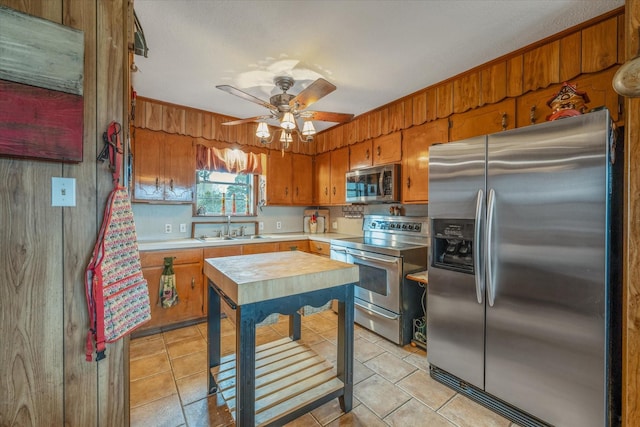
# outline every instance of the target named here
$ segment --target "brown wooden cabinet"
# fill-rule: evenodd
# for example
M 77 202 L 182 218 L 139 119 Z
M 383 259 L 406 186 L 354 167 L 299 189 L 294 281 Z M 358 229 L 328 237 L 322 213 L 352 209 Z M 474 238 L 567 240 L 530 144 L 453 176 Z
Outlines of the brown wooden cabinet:
M 619 98 L 617 94 L 611 89 L 611 82 L 618 67 L 613 67 L 603 72 L 580 76 L 569 83 L 575 84 L 579 90 L 586 92 L 590 99 L 586 107 L 591 108 L 604 106 L 609 109 L 612 120 L 620 125 L 623 119 Z M 517 98 L 516 103 L 516 127 L 522 127 L 545 122 L 547 116 L 551 114 L 551 110 L 547 103 L 561 88 L 562 84 L 557 84 L 544 89 L 528 93 Z
M 448 119 L 440 119 L 407 129 L 403 131 L 403 176 L 402 199 L 403 203 L 424 203 L 428 202 L 428 178 L 429 156 L 429 147 L 435 143 L 442 143 L 448 141 Z
M 320 154 L 316 156 L 315 165 L 315 174 L 316 178 L 315 189 L 315 203 L 321 205 L 337 205 L 344 204 L 346 197 L 345 184 L 345 175 L 349 168 L 349 147 L 344 147 L 333 151 Z
M 329 257 L 330 255 L 330 244 L 326 242 L 323 242 L 311 240 L 309 242 L 309 252 L 319 255 Z
M 194 197 L 195 173 L 196 166 L 195 159 L 195 152 L 190 138 L 178 135 L 142 129 L 136 129 L 133 148 L 134 164 L 134 183 L 133 200 L 138 201 L 159 201 L 168 202 L 191 203 Z
M 311 156 L 300 154 L 292 154 L 292 204 L 297 205 L 308 205 L 313 204 L 313 159 Z
M 267 163 L 267 205 L 287 205 L 291 204 L 292 198 L 292 186 L 291 188 L 292 174 L 291 153 L 272 150 L 269 153 Z
M 283 153 L 279 151 L 271 151 L 268 156 L 267 167 L 267 205 L 308 205 L 313 203 L 313 160 L 311 156 L 299 154 Z
M 345 177 L 346 173 L 349 169 L 349 147 L 345 147 L 331 152 L 331 191 L 330 189 L 331 204 L 345 204 L 346 200 L 346 181 Z
M 330 190 L 331 184 L 331 152 L 326 152 L 316 156 L 315 161 L 315 183 L 314 198 L 316 203 L 320 205 L 329 205 L 331 202 Z
M 377 137 L 372 142 L 373 165 L 379 165 L 400 162 L 402 158 L 402 148 L 401 144 L 402 136 L 402 132 L 394 132 L 389 134 Z
M 494 133 L 504 130 L 515 128 L 515 99 L 510 98 L 495 104 L 491 104 L 465 112 L 466 113 L 455 114 L 450 117 L 450 132 L 449 137 L 450 141 L 454 141 L 461 140 L 476 136 Z
M 349 166 L 350 170 L 359 169 L 369 167 L 373 165 L 372 144 L 372 140 L 366 140 L 349 146 L 350 153 L 349 154 Z
M 148 283 L 151 306 L 151 320 L 140 327 L 139 331 L 169 327 L 187 321 L 200 319 L 205 316 L 204 294 L 205 290 L 203 279 L 203 249 L 184 249 L 182 250 L 144 251 L 140 253 L 143 274 Z M 160 280 L 164 267 L 164 257 L 174 257 L 173 265 L 179 302 L 174 306 L 167 308 L 162 308 L 159 303 L 159 292 Z
M 242 255 L 257 254 L 262 253 L 275 252 L 279 251 L 279 242 L 270 242 L 268 243 L 264 243 L 250 244 L 242 245 Z
M 278 251 L 300 251 L 309 252 L 309 240 L 295 240 L 293 241 L 279 242 Z

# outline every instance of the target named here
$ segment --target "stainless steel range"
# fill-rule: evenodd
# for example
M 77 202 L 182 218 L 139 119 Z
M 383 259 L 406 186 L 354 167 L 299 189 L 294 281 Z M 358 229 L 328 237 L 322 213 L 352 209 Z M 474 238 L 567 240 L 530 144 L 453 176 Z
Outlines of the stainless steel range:
M 345 262 L 359 265 L 360 273 L 360 283 L 355 288 L 355 322 L 365 327 L 399 345 L 407 345 L 411 340 L 413 319 L 423 316 L 422 302 L 423 290 L 417 284 L 405 278 L 406 274 L 426 270 L 427 266 L 429 236 L 428 217 L 417 217 L 366 215 L 363 221 L 363 237 L 338 240 L 331 240 L 331 258 Z

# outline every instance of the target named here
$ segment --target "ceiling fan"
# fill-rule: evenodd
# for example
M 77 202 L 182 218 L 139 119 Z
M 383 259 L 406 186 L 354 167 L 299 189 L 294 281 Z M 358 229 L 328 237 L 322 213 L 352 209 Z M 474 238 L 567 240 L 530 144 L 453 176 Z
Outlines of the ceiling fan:
M 264 143 L 268 143 L 270 135 L 266 120 L 278 120 L 279 126 L 283 129 L 281 141 L 287 143 L 292 140 L 292 133 L 297 132 L 305 141 L 312 141 L 316 131 L 313 125 L 312 120 L 342 123 L 348 122 L 353 118 L 353 114 L 315 111 L 306 110 L 306 108 L 323 97 L 336 90 L 336 86 L 320 77 L 297 95 L 286 93 L 294 85 L 295 81 L 291 76 L 276 76 L 273 83 L 283 92 L 272 96 L 268 102 L 228 85 L 218 85 L 217 88 L 226 92 L 262 106 L 270 110 L 270 115 L 259 116 L 222 123 L 226 125 L 235 125 L 252 122 L 259 122 L 256 135 Z M 299 119 L 304 120 L 301 130 L 298 124 Z

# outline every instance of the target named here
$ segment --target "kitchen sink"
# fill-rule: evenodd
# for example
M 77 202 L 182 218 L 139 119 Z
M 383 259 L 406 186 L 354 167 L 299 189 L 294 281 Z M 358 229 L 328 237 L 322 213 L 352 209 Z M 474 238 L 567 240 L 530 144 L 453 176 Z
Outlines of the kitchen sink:
M 238 240 L 246 240 L 263 239 L 268 238 L 267 236 L 257 235 L 249 235 L 245 236 L 233 236 L 211 237 L 199 237 L 196 239 L 205 242 L 215 242 L 219 241 Z
M 229 240 L 233 240 L 235 239 L 233 237 L 225 236 L 222 237 L 198 237 L 197 240 L 199 240 L 203 242 L 213 242 Z

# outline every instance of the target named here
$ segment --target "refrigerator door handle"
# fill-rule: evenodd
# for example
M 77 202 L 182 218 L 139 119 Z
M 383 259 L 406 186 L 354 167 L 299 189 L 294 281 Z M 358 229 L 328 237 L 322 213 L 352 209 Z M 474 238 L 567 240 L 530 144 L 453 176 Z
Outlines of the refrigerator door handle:
M 475 215 L 474 240 L 474 245 L 473 250 L 474 254 L 473 263 L 474 261 L 475 280 L 477 300 L 478 304 L 483 304 L 483 298 L 485 291 L 485 278 L 483 264 L 483 255 L 481 237 L 481 231 L 483 227 L 482 220 L 484 216 L 484 207 L 485 203 L 484 198 L 484 193 L 482 189 L 479 189 L 477 195 Z
M 486 245 L 486 263 L 487 285 L 487 296 L 488 302 L 491 307 L 494 305 L 495 297 L 495 285 L 492 264 L 493 255 L 492 254 L 492 235 L 494 218 L 495 204 L 495 190 L 490 188 L 488 196 L 487 218 Z

